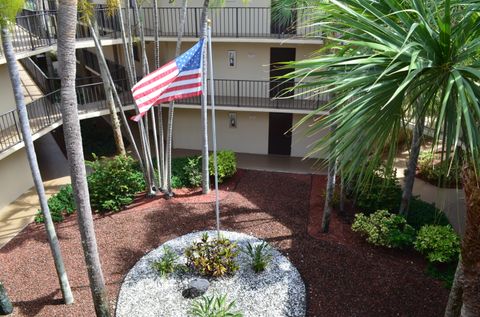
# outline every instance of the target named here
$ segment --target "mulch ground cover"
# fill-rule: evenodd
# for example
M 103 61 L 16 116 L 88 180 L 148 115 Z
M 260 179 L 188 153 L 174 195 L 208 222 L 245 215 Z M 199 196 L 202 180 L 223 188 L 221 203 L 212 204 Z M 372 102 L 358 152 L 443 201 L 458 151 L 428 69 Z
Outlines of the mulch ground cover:
M 321 234 L 317 229 L 326 177 L 255 171 L 240 171 L 236 177 L 221 187 L 221 219 L 223 229 L 243 232 L 264 239 L 284 253 L 299 270 L 307 286 L 308 300 L 308 316 L 442 316 L 449 292 L 442 287 L 441 283 L 425 275 L 425 261 L 414 252 L 387 250 L 370 246 L 349 230 L 349 223 L 333 214 L 329 234 Z M 94 313 L 82 251 L 76 217 L 69 217 L 66 221 L 56 226 L 75 300 L 75 304 L 68 306 L 62 305 L 61 295 L 43 225 L 32 224 L 0 250 L 0 280 L 4 282 L 15 307 L 15 316 L 94 316 Z M 214 228 L 215 222 L 213 192 L 206 197 L 195 191 L 179 191 L 176 197 L 168 201 L 161 198 L 148 200 L 140 198 L 126 210 L 113 214 L 95 216 L 95 230 L 105 278 L 113 311 L 123 278 L 134 264 L 145 254 L 169 239 L 194 231 Z

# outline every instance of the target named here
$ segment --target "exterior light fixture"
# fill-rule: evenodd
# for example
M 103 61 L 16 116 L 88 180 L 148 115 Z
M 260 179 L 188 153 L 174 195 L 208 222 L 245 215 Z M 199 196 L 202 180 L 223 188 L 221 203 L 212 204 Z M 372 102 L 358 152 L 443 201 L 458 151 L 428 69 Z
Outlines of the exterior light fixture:
M 229 127 L 232 128 L 236 128 L 237 126 L 237 120 L 236 113 L 229 113 Z

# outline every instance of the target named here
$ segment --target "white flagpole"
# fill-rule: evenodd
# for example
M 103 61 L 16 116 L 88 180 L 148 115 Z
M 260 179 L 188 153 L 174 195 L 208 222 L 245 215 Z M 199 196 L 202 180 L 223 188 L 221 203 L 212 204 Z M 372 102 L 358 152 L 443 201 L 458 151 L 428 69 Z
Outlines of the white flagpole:
M 208 38 L 207 40 L 208 44 L 208 67 L 210 82 L 210 96 L 212 119 L 212 139 L 214 162 L 215 186 L 215 201 L 216 223 L 216 227 L 218 236 L 220 236 L 220 213 L 219 206 L 218 183 L 218 176 L 217 155 L 216 132 L 215 104 L 214 99 L 214 84 L 213 67 L 213 63 L 211 39 L 211 20 L 208 20 L 208 26 L 207 30 Z

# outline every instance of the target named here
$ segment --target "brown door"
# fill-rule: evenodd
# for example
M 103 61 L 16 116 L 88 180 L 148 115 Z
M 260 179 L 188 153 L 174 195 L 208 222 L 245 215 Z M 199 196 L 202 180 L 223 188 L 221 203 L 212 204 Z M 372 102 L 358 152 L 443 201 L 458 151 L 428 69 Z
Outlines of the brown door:
M 292 117 L 293 117 L 291 113 L 269 113 L 269 128 L 268 151 L 269 154 L 286 155 L 291 155 L 291 137 Z
M 293 95 L 293 91 L 285 94 L 285 91 L 287 89 L 293 87 L 295 83 L 293 79 L 286 81 L 283 79 L 278 79 L 278 77 L 287 74 L 293 70 L 289 68 L 284 68 L 283 69 L 284 65 L 278 64 L 284 62 L 295 61 L 295 48 L 271 48 L 270 53 L 270 98 L 272 98 L 280 95 L 289 96 Z

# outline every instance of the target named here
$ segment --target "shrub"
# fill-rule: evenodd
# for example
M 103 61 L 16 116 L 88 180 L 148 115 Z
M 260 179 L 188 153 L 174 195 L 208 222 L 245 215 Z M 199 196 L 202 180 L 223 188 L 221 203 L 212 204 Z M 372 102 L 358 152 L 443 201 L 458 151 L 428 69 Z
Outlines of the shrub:
M 378 210 L 386 210 L 392 213 L 398 212 L 402 194 L 402 190 L 396 177 L 396 170 L 388 171 L 384 167 L 379 167 L 375 172 L 367 187 L 366 186 L 361 187 L 357 190 L 356 209 L 364 213 L 369 214 Z M 355 193 L 349 193 L 351 198 Z M 351 187 L 356 187 L 353 183 Z
M 257 273 L 264 271 L 272 259 L 272 255 L 269 247 L 266 242 L 262 242 L 262 243 L 254 246 L 249 242 L 246 247 L 241 250 L 250 257 L 251 261 L 252 269 Z
M 187 259 L 187 266 L 194 271 L 203 276 L 209 276 L 218 277 L 233 274 L 239 268 L 235 261 L 239 251 L 236 243 L 233 243 L 229 240 L 223 237 L 211 239 L 210 240 L 208 234 L 204 234 L 199 242 L 194 242 L 192 246 L 188 247 L 185 251 L 185 255 Z
M 225 178 L 231 177 L 235 174 L 237 169 L 237 164 L 235 152 L 228 150 L 217 151 L 218 182 L 222 183 Z M 214 176 L 214 158 L 212 154 L 209 158 L 209 171 L 210 175 Z
M 455 260 L 460 252 L 460 240 L 458 236 L 451 226 L 427 225 L 420 229 L 414 244 L 415 249 L 426 256 L 429 262 L 439 262 L 443 263 Z
M 195 156 L 192 156 L 188 157 L 172 158 L 172 187 L 174 188 L 189 187 L 189 181 L 188 176 L 184 168 L 188 164 L 188 160 L 192 158 L 195 158 Z
M 407 223 L 404 217 L 392 214 L 385 210 L 380 210 L 368 216 L 361 213 L 355 215 L 355 219 L 352 225 L 352 230 L 359 233 L 366 238 L 368 242 L 378 246 L 384 246 L 390 248 L 399 248 L 411 245 L 413 243 L 415 235 L 415 230 L 409 225 Z
M 175 272 L 178 266 L 176 263 L 179 257 L 178 256 L 170 247 L 164 247 L 163 249 L 164 253 L 160 260 L 156 261 L 152 264 L 152 267 L 163 277 Z
M 440 162 L 440 154 L 436 154 L 430 151 L 425 151 L 420 154 L 418 162 L 418 174 L 421 178 L 434 185 L 441 187 L 454 187 L 461 186 L 461 166 L 458 161 L 454 161 L 452 165 L 450 161 L 444 161 Z
M 188 313 L 192 316 L 197 317 L 241 317 L 244 315 L 239 312 L 232 311 L 235 307 L 235 301 L 227 302 L 227 295 L 221 295 L 219 296 L 203 296 L 199 299 L 195 300 L 192 304 L 192 306 Z
M 58 193 L 55 194 L 48 199 L 48 205 L 52 218 L 53 222 L 60 222 L 64 220 L 64 215 L 69 215 L 74 213 L 76 209 L 75 203 L 72 186 L 70 184 L 61 188 Z M 40 223 L 44 223 L 44 218 L 42 213 L 39 209 L 35 217 L 35 222 Z
M 186 176 L 188 180 L 188 183 L 189 187 L 198 187 L 201 185 L 202 181 L 201 162 L 200 157 L 192 157 L 188 159 L 186 164 L 183 168 Z
M 407 218 L 407 223 L 411 225 L 414 229 L 418 230 L 425 225 L 449 225 L 449 220 L 442 211 L 435 207 L 435 205 L 426 202 L 417 198 L 412 198 L 410 202 L 408 215 Z
M 142 173 L 136 168 L 136 164 L 133 158 L 125 156 L 117 156 L 111 159 L 107 158 L 98 159 L 96 156 L 94 161 L 86 163 L 94 170 L 88 177 L 88 185 L 90 193 L 90 200 L 92 207 L 96 210 L 101 212 L 106 211 L 117 211 L 132 202 L 135 194 L 144 190 L 145 185 Z

